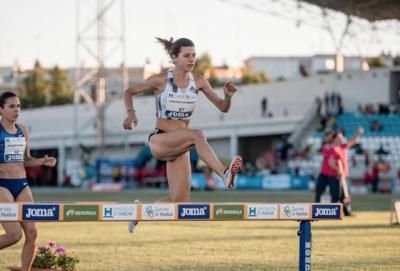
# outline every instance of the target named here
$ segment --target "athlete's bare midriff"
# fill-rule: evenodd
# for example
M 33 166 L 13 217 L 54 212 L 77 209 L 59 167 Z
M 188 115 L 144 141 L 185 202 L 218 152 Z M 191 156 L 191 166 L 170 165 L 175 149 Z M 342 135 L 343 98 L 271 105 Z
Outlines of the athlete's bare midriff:
M 5 164 L 0 164 L 0 179 L 15 179 L 26 178 L 26 174 L 25 170 L 24 165 L 23 163 L 3 163 Z
M 157 118 L 156 123 L 156 128 L 160 129 L 166 132 L 169 131 L 181 128 L 188 128 L 190 121 L 191 120 L 177 120 L 165 119 Z

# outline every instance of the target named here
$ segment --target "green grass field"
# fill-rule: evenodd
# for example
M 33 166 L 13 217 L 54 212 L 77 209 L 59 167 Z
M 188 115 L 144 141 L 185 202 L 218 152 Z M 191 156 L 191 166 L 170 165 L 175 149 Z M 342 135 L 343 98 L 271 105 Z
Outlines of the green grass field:
M 77 265 L 81 271 L 99 270 L 106 271 L 116 270 L 120 271 L 135 270 L 195 270 L 298 270 L 298 250 L 299 244 L 297 234 L 298 222 L 241 222 L 141 222 L 134 235 L 127 233 L 127 224 L 123 222 L 83 223 L 40 223 L 39 245 L 51 240 L 55 240 L 68 248 L 70 253 L 78 256 L 81 262 Z M 389 225 L 390 205 L 391 199 L 389 195 L 366 195 L 353 197 L 355 217 L 346 218 L 342 221 L 322 221 L 312 223 L 312 266 L 313 270 L 330 271 L 335 270 L 396 271 L 400 270 L 400 227 Z M 126 202 L 137 198 L 143 201 L 151 201 L 166 195 L 164 191 L 149 191 L 114 193 L 92 193 L 75 191 L 49 190 L 37 190 L 34 194 L 37 201 L 107 201 Z M 313 194 L 303 192 L 258 192 L 192 192 L 192 201 L 281 202 L 312 202 Z M 13 247 L 0 251 L 0 270 L 6 270 L 7 266 L 18 265 L 22 241 Z

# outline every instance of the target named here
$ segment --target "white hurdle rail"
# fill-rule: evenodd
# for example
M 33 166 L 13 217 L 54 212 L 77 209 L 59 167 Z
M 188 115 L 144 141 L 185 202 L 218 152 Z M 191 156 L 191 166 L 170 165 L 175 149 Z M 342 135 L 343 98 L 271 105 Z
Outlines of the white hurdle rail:
M 311 271 L 311 222 L 319 220 L 341 220 L 343 216 L 343 206 L 339 203 L 324 204 L 320 203 L 262 203 L 240 202 L 208 203 L 144 203 L 86 202 L 64 203 L 49 203 L 0 203 L 0 222 L 20 222 L 24 221 L 53 222 L 116 221 L 130 221 L 134 220 L 141 221 L 254 221 L 258 220 L 285 221 L 296 221 L 300 222 L 298 234 L 300 240 L 299 257 L 299 271 Z

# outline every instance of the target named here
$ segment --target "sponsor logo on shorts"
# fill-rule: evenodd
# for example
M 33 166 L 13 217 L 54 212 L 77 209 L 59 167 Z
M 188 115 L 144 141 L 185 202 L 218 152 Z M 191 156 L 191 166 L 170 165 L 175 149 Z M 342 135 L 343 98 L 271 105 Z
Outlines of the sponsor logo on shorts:
M 249 204 L 247 209 L 248 219 L 278 219 L 278 205 L 276 204 Z
M 173 204 L 142 204 L 142 219 L 145 220 L 168 220 L 175 219 L 175 205 Z
M 63 216 L 64 214 L 63 220 L 66 221 L 97 221 L 98 219 L 99 213 L 99 209 L 97 205 L 64 205 Z
M 18 220 L 18 204 L 0 204 L 0 221 L 14 221 Z
M 44 221 L 55 221 L 59 220 L 59 205 L 50 204 L 48 205 L 42 204 L 44 205 L 38 205 L 24 204 L 22 208 L 22 218 L 23 220 Z
M 210 205 L 194 204 L 182 204 L 178 205 L 178 218 L 181 219 L 209 219 L 210 217 Z
M 280 218 L 283 219 L 309 219 L 310 217 L 309 205 L 307 204 L 282 204 L 280 209 Z
M 214 205 L 214 219 L 219 220 L 240 220 L 244 218 L 244 206 L 242 205 Z
M 102 211 L 103 210 L 102 220 L 132 220 L 137 219 L 137 206 L 134 204 L 105 204 L 104 203 Z
M 330 218 L 328 219 L 340 218 L 340 206 L 338 205 L 333 205 L 325 204 L 327 205 L 320 204 L 322 205 L 313 205 L 312 208 L 312 218 Z

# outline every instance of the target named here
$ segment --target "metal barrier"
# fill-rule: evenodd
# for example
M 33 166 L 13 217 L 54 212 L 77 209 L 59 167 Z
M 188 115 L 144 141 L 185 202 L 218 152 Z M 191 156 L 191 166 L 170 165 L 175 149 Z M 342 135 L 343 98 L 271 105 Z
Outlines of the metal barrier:
M 298 221 L 300 225 L 298 233 L 300 246 L 299 251 L 299 271 L 311 271 L 311 250 L 312 246 L 311 233 L 311 222 L 318 220 L 341 220 L 343 215 L 343 204 L 291 203 L 239 203 L 235 202 L 229 203 L 122 203 L 92 202 L 78 202 L 76 203 L 0 203 L 0 222 L 25 221 L 56 222 L 101 221 L 130 221 L 134 220 L 143 221 L 236 221 L 273 220 Z

